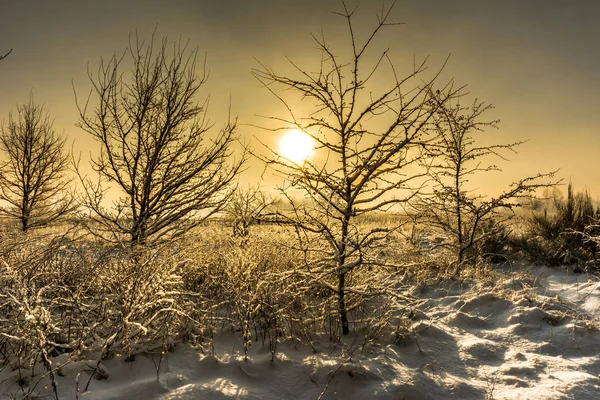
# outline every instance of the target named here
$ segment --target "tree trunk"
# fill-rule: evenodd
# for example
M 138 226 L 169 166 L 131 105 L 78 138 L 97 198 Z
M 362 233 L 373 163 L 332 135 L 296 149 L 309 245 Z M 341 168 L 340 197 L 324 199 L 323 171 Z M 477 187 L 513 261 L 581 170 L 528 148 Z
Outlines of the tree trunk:
M 458 277 L 460 274 L 464 260 L 464 254 L 466 249 L 464 248 L 463 247 L 461 242 L 457 257 L 457 263 L 455 271 L 455 275 Z
M 29 201 L 27 193 L 25 193 L 22 200 L 21 207 L 21 224 L 22 224 L 21 228 L 24 233 L 29 227 L 29 212 L 28 201 Z
M 345 304 L 345 273 L 340 273 L 339 277 L 338 296 L 338 306 L 343 335 L 347 335 L 349 332 L 349 327 L 347 314 Z

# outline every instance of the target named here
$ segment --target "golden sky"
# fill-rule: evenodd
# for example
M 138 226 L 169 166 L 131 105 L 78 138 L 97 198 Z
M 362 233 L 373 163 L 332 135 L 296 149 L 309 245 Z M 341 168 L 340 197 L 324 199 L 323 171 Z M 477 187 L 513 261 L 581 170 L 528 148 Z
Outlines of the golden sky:
M 92 152 L 98 147 L 76 127 L 77 113 L 73 88 L 84 98 L 90 87 L 86 70 L 95 71 L 102 57 L 109 58 L 115 51 L 120 53 L 127 47 L 129 34 L 137 29 L 141 38 L 148 37 L 156 29 L 159 37 L 190 39 L 190 43 L 206 54 L 210 78 L 203 94 L 211 96 L 209 115 L 218 127 L 225 120 L 230 99 L 233 114 L 239 116 L 241 137 L 252 142 L 256 136 L 269 143 L 277 143 L 276 134 L 259 130 L 252 126 L 264 124 L 259 115 L 276 115 L 284 111 L 252 76 L 249 69 L 258 66 L 257 60 L 277 71 L 286 71 L 288 57 L 309 69 L 320 61 L 309 33 L 324 32 L 329 42 L 341 48 L 348 43 L 343 21 L 331 13 L 342 6 L 339 0 L 127 0 L 82 1 L 78 0 L 0 0 L 0 53 L 13 49 L 9 57 L 0 62 L 0 120 L 6 120 L 9 110 L 28 100 L 31 90 L 37 103 L 43 103 L 55 119 L 55 127 L 74 141 L 75 152 Z M 379 39 L 378 48 L 390 47 L 392 58 L 399 70 L 412 67 L 413 55 L 419 60 L 428 55 L 430 68 L 435 71 L 451 53 L 444 77 L 454 77 L 458 85 L 467 84 L 470 94 L 496 106 L 489 118 L 500 118 L 500 129 L 484 134 L 486 142 L 508 142 L 528 140 L 503 168 L 504 174 L 494 173 L 476 182 L 484 189 L 492 190 L 522 176 L 561 168 L 560 177 L 573 182 L 578 189 L 589 188 L 596 199 L 600 194 L 600 175 L 597 171 L 600 146 L 600 46 L 596 45 L 600 34 L 600 3 L 593 1 L 518 0 L 490 1 L 405 0 L 396 2 L 393 19 L 407 23 L 388 30 Z M 346 0 L 350 6 L 358 5 L 356 23 L 359 31 L 373 26 L 381 2 L 368 0 Z M 260 166 L 254 161 L 245 176 L 249 180 L 258 179 Z

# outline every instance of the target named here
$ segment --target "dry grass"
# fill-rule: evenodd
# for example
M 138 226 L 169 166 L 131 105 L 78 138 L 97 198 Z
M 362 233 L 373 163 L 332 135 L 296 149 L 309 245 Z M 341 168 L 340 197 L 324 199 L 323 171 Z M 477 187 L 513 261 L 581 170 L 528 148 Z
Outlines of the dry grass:
M 230 226 L 211 224 L 196 229 L 177 241 L 141 251 L 132 251 L 126 247 L 107 246 L 74 229 L 60 228 L 41 230 L 24 235 L 7 227 L 2 233 L 4 239 L 0 244 L 0 356 L 1 362 L 19 372 L 12 385 L 27 395 L 32 386 L 36 364 L 51 375 L 57 372 L 44 360 L 65 353 L 70 360 L 93 359 L 99 374 L 101 361 L 120 353 L 133 360 L 138 354 L 152 354 L 161 359 L 175 343 L 188 342 L 209 353 L 213 351 L 213 340 L 218 333 L 227 331 L 239 334 L 247 349 L 255 343 L 269 347 L 274 358 L 281 343 L 315 347 L 314 343 L 327 338 L 334 344 L 340 339 L 341 331 L 334 288 L 336 276 L 314 276 L 310 255 L 298 249 L 294 230 L 292 226 L 262 225 L 253 227 L 249 236 L 242 238 L 232 236 Z M 391 233 L 383 243 L 369 254 L 371 264 L 355 269 L 347 277 L 347 304 L 351 330 L 359 332 L 364 344 L 398 340 L 407 324 L 415 300 L 410 294 L 410 288 L 441 279 L 450 279 L 443 252 L 415 244 L 410 227 Z M 365 227 L 397 224 L 397 218 L 378 218 L 362 222 Z M 464 271 L 472 279 L 481 279 L 490 272 L 482 266 Z
M 317 280 L 311 275 L 306 254 L 295 248 L 294 231 L 290 226 L 256 226 L 249 237 L 234 238 L 227 227 L 211 225 L 198 229 L 178 241 L 157 248 L 134 252 L 123 248 L 106 246 L 75 230 L 58 229 L 39 231 L 25 235 L 8 229 L 0 246 L 1 316 L 0 358 L 18 363 L 12 367 L 28 369 L 48 355 L 67 353 L 73 358 L 90 357 L 105 358 L 117 353 L 133 358 L 139 353 L 160 352 L 178 342 L 187 341 L 201 345 L 209 352 L 215 332 L 237 331 L 249 346 L 256 341 L 268 344 L 275 355 L 277 344 L 283 342 L 311 345 L 315 338 L 325 335 L 335 341 L 340 337 L 338 316 L 331 287 L 335 277 Z M 350 274 L 348 302 L 352 329 L 362 331 L 374 339 L 388 329 L 392 330 L 407 301 L 403 294 L 405 275 L 418 270 L 416 252 L 403 251 L 405 239 L 397 234 L 379 251 L 381 265 L 357 269 Z

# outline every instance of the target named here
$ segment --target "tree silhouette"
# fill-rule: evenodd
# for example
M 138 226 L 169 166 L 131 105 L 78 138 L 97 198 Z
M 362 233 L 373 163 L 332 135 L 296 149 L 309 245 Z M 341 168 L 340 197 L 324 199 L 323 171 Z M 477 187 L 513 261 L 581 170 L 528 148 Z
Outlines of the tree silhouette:
M 207 79 L 205 65 L 200 65 L 201 73 L 197 75 L 197 50 L 188 51 L 187 43 L 175 42 L 170 52 L 166 37 L 158 47 L 153 36 L 148 44 L 140 43 L 137 34 L 122 57 L 113 56 L 107 63 L 101 62 L 96 76 L 89 74 L 93 89 L 84 106 L 78 105 L 80 116 L 79 126 L 100 143 L 100 155 L 92 159 L 92 166 L 99 176 L 96 181 L 82 176 L 84 191 L 84 203 L 90 211 L 88 218 L 96 224 L 92 231 L 107 239 L 119 241 L 125 236 L 130 243 L 145 243 L 149 238 L 156 239 L 181 233 L 222 209 L 231 193 L 230 184 L 242 166 L 245 155 L 228 164 L 236 137 L 236 121 L 230 119 L 216 135 L 210 132 L 212 127 L 207 118 L 208 98 L 200 104 L 195 99 Z M 109 187 L 119 189 L 121 195 L 109 209 L 104 204 L 105 193 Z M 133 65 L 127 80 L 122 72 L 124 58 Z M 91 95 L 98 101 L 92 111 L 88 108 Z
M 7 127 L 2 127 L 0 134 L 0 148 L 6 160 L 0 167 L 0 198 L 10 205 L 1 209 L 4 215 L 20 221 L 22 230 L 47 225 L 74 209 L 74 195 L 68 188 L 72 180 L 68 176 L 69 158 L 65 151 L 66 138 L 55 131 L 49 116 L 42 106 L 36 105 L 32 95 L 28 104 L 17 106 L 17 114 L 10 113 Z
M 505 227 L 512 214 L 499 212 L 519 207 L 523 199 L 530 199 L 538 189 L 555 186 L 556 182 L 551 181 L 554 173 L 538 174 L 521 179 L 511 184 L 509 188 L 495 197 L 489 198 L 469 191 L 468 182 L 473 175 L 500 170 L 489 158 L 495 157 L 507 161 L 502 152 L 515 152 L 515 148 L 524 142 L 519 142 L 504 144 L 480 145 L 477 139 L 477 133 L 496 128 L 499 120 L 482 120 L 482 116 L 491 109 L 491 105 L 475 100 L 470 105 L 466 106 L 457 101 L 454 105 L 446 101 L 447 96 L 437 91 L 430 100 L 436 104 L 437 111 L 432 121 L 432 125 L 438 134 L 438 140 L 429 146 L 433 160 L 428 163 L 429 175 L 432 179 L 432 193 L 428 196 L 422 196 L 413 204 L 424 222 L 449 234 L 450 239 L 444 246 L 451 248 L 454 254 L 457 275 L 465 262 L 473 262 L 477 245 L 493 237 Z
M 424 171 L 413 168 L 425 154 L 423 149 L 436 133 L 428 128 L 439 105 L 430 101 L 431 86 L 440 73 L 425 79 L 426 59 L 405 75 L 399 76 L 386 50 L 373 56 L 373 43 L 383 30 L 396 24 L 389 21 L 393 6 L 383 10 L 374 29 L 361 42 L 355 31 L 352 19 L 356 9 L 351 10 L 342 2 L 343 10 L 336 14 L 344 19 L 348 32 L 350 58 L 346 61 L 336 53 L 323 37 L 313 37 L 321 54 L 321 61 L 314 74 L 292 62 L 297 76 L 280 75 L 265 66 L 253 71 L 254 75 L 285 107 L 288 117 L 270 117 L 280 125 L 277 129 L 296 129 L 311 137 L 315 144 L 314 158 L 298 164 L 269 149 L 262 160 L 285 178 L 291 187 L 302 191 L 306 199 L 300 202 L 284 191 L 294 210 L 286 215 L 298 228 L 299 247 L 312 256 L 307 263 L 306 274 L 318 284 L 328 288 L 336 296 L 342 333 L 349 333 L 348 310 L 355 306 L 347 304 L 347 292 L 359 297 L 366 293 L 365 287 L 347 287 L 348 277 L 357 267 L 380 265 L 374 250 L 394 228 L 360 226 L 356 218 L 367 213 L 381 211 L 404 204 L 418 193 Z M 458 89 L 445 92 L 447 99 L 456 96 Z M 295 99 L 302 99 L 302 106 L 292 106 Z M 298 97 L 283 97 L 289 93 Z

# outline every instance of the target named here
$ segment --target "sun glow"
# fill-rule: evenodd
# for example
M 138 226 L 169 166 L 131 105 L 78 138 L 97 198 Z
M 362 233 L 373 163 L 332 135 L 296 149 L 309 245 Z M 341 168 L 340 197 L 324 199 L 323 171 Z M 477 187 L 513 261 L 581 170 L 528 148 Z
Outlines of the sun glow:
M 298 130 L 292 130 L 280 139 L 279 144 L 279 153 L 282 157 L 295 164 L 302 164 L 310 158 L 314 151 L 314 140 L 309 136 L 303 132 Z

